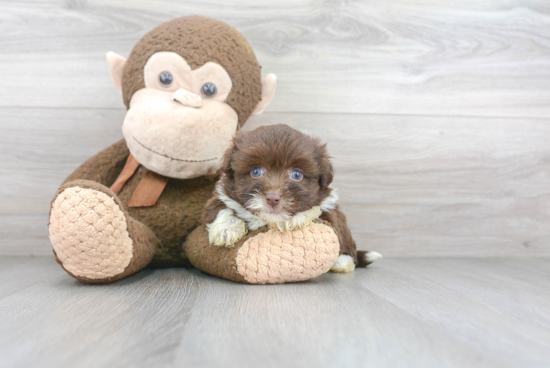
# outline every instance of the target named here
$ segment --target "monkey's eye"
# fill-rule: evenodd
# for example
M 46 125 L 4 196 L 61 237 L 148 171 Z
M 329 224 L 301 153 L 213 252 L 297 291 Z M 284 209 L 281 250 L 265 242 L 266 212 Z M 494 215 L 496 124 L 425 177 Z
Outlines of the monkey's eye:
M 173 81 L 173 77 L 171 73 L 167 71 L 164 71 L 159 74 L 159 80 L 161 84 L 165 87 L 168 87 L 172 85 Z
M 300 171 L 296 170 L 293 170 L 289 175 L 292 180 L 297 181 L 301 181 L 303 179 L 303 175 Z
M 210 98 L 208 97 L 212 97 L 216 94 L 217 90 L 217 86 L 212 83 L 208 82 L 208 83 L 203 84 L 201 88 L 201 94 L 205 97 Z
M 255 167 L 250 171 L 250 175 L 254 178 L 258 178 L 264 175 L 264 170 L 260 167 Z

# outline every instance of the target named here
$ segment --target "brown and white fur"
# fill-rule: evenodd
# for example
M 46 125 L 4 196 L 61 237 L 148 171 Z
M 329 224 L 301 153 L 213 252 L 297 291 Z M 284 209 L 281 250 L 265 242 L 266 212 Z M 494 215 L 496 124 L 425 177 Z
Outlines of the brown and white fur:
M 340 255 L 330 271 L 337 272 L 352 272 L 356 265 L 362 268 L 382 256 L 376 252 L 356 251 L 356 246 L 346 222 L 345 215 L 338 209 L 336 189 L 328 188 L 333 179 L 333 169 L 326 147 L 319 139 L 310 137 L 286 125 L 273 125 L 258 128 L 254 131 L 237 133 L 230 148 L 226 151 L 221 170 L 222 174 L 214 192 L 214 197 L 208 201 L 203 219 L 208 227 L 210 244 L 231 247 L 249 231 L 265 226 L 282 231 L 290 231 L 310 225 L 315 220 L 319 218 L 330 223 L 338 236 L 340 244 Z

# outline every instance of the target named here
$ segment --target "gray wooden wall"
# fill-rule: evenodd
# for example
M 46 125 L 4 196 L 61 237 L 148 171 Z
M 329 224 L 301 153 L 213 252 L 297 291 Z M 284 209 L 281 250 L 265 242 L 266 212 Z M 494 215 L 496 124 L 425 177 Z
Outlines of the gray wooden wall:
M 0 222 L 0 254 L 51 254 L 47 233 L 49 202 L 60 182 L 84 160 L 120 138 L 124 109 L 120 96 L 111 83 L 104 57 L 109 49 L 126 56 L 144 33 L 159 23 L 180 15 L 199 14 L 218 18 L 238 28 L 252 45 L 265 72 L 278 74 L 278 94 L 264 115 L 249 120 L 248 129 L 264 124 L 285 123 L 328 141 L 337 169 L 335 184 L 341 191 L 341 203 L 360 248 L 376 250 L 390 257 L 429 256 L 550 256 L 550 2 L 545 0 L 347 1 L 290 0 L 112 1 L 12 1 L 0 1 Z

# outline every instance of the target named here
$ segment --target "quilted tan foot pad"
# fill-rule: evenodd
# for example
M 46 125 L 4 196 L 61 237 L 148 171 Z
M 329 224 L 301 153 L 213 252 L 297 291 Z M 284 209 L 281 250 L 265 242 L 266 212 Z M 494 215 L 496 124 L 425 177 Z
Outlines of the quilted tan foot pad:
M 52 244 L 58 259 L 66 270 L 74 276 L 93 280 L 110 278 L 122 273 L 129 264 L 132 258 L 132 241 L 127 230 L 127 221 L 124 213 L 112 197 L 100 191 L 92 189 L 77 187 L 71 187 L 62 191 L 53 202 L 50 217 L 49 233 Z
M 331 227 L 317 223 L 301 229 L 285 232 L 274 230 L 259 234 L 247 240 L 240 248 L 236 256 L 237 271 L 247 281 L 254 284 L 280 283 L 301 281 L 310 279 L 327 272 L 337 259 L 339 252 L 339 244 L 337 236 Z

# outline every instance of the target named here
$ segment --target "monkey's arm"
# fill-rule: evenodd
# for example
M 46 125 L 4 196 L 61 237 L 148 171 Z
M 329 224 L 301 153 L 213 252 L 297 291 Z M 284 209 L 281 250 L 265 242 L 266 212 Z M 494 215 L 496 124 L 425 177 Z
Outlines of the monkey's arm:
M 124 138 L 89 159 L 79 167 L 71 174 L 66 178 L 63 184 L 76 180 L 89 180 L 99 183 L 108 187 L 112 185 L 122 170 L 129 155 L 129 151 Z
M 291 231 L 280 231 L 264 226 L 256 230 L 251 230 L 231 247 L 213 246 L 209 243 L 209 235 L 205 225 L 201 225 L 188 236 L 183 246 L 183 254 L 196 268 L 213 275 L 239 282 L 257 284 L 267 284 L 301 281 L 307 280 L 318 276 L 328 271 L 338 258 L 339 244 L 336 234 L 328 222 L 316 220 L 312 225 Z

